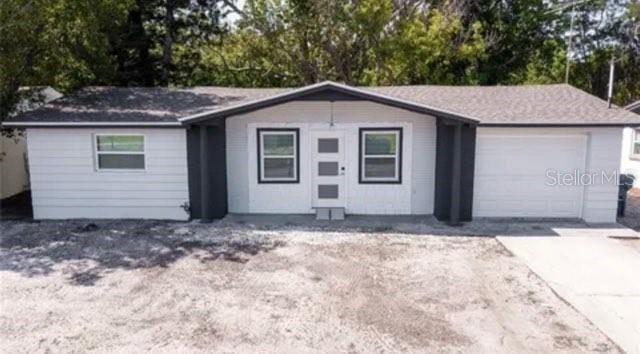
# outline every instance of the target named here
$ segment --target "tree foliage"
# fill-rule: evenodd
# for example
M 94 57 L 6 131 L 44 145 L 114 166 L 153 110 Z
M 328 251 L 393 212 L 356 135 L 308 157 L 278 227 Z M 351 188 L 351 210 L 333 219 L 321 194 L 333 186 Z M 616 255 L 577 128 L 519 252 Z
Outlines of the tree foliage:
M 0 4 L 0 119 L 10 112 L 19 98 L 18 87 L 49 84 L 62 91 L 68 91 L 85 85 L 174 86 L 213 85 L 248 86 L 297 86 L 325 80 L 334 80 L 357 85 L 375 85 L 412 84 L 483 85 L 563 82 L 568 57 L 570 64 L 570 83 L 601 97 L 606 96 L 610 59 L 616 57 L 615 102 L 621 104 L 640 98 L 640 6 L 639 0 L 576 0 L 573 7 L 571 0 L 246 0 L 241 8 L 232 0 L 2 0 Z M 572 15 L 574 19 L 574 32 L 569 31 Z
M 19 90 L 20 86 L 51 85 L 63 90 L 68 90 L 84 85 L 94 85 L 109 84 L 116 73 L 116 67 L 111 59 L 109 42 L 106 33 L 114 26 L 119 26 L 118 20 L 127 12 L 128 4 L 122 1 L 101 0 L 4 0 L 0 2 L 0 118 L 5 117 L 12 109 L 19 99 Z
M 336 80 L 351 84 L 372 85 L 411 83 L 475 83 L 475 63 L 483 54 L 484 40 L 480 33 L 483 24 L 474 21 L 467 29 L 458 14 L 448 7 L 433 7 L 421 1 L 358 0 L 352 1 L 317 0 L 312 2 L 299 0 L 287 1 L 248 0 L 236 30 L 227 37 L 222 47 L 214 46 L 205 48 L 204 66 L 211 68 L 198 77 L 198 82 L 213 82 L 230 85 L 283 86 L 306 84 L 324 80 Z

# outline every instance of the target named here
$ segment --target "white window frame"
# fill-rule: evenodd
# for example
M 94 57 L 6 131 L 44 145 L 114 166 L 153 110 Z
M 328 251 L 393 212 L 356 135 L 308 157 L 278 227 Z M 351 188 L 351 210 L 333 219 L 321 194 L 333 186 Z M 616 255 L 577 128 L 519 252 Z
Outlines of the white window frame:
M 114 172 L 143 172 L 147 171 L 147 153 L 146 155 L 147 147 L 147 140 L 144 134 L 116 133 L 101 133 L 99 134 L 93 134 L 94 158 L 95 170 L 99 172 L 101 171 Z M 98 137 L 107 137 L 109 136 L 138 136 L 142 137 L 143 141 L 143 151 L 98 151 Z M 144 162 L 144 168 L 140 169 L 132 169 L 110 168 L 101 168 L 99 165 L 99 155 L 106 155 L 143 155 Z
M 402 128 L 360 128 L 360 165 L 360 171 L 359 182 L 362 184 L 371 184 L 375 183 L 386 184 L 402 184 L 402 150 Z M 369 135 L 379 135 L 381 134 L 392 134 L 396 136 L 396 150 L 394 155 L 366 155 L 366 137 Z M 365 173 L 366 169 L 366 158 L 395 158 L 395 172 L 393 177 L 366 177 Z
M 257 128 L 258 146 L 258 183 L 299 183 L 299 139 L 300 131 L 296 128 Z M 289 135 L 293 136 L 293 155 L 264 155 L 264 141 L 263 137 L 266 135 Z M 265 177 L 265 160 L 270 158 L 293 158 L 293 177 Z
M 640 145 L 640 128 L 636 128 L 632 130 L 631 143 L 631 148 L 630 157 L 637 160 L 640 160 L 640 154 L 635 153 L 635 151 L 636 145 Z

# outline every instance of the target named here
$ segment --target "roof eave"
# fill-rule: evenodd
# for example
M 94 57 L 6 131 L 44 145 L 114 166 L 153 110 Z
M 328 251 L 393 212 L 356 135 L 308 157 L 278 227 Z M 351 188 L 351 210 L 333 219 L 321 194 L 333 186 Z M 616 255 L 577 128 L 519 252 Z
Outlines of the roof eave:
M 635 123 L 480 123 L 478 127 L 492 127 L 515 128 L 584 128 L 609 128 L 640 127 L 640 122 Z
M 12 128 L 49 127 L 127 127 L 182 127 L 182 123 L 175 121 L 177 122 L 36 122 L 14 121 L 1 123 L 3 127 Z

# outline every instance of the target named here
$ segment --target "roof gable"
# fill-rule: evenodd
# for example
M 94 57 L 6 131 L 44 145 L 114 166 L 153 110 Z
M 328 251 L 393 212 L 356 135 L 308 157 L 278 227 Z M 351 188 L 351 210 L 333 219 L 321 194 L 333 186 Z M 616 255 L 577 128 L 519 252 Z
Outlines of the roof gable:
M 188 125 L 212 119 L 227 117 L 261 109 L 297 100 L 327 100 L 331 101 L 346 100 L 365 100 L 407 110 L 441 117 L 472 124 L 477 124 L 479 120 L 469 116 L 411 101 L 375 92 L 333 82 L 328 81 L 307 86 L 260 99 L 240 103 L 236 105 L 231 105 L 185 117 L 178 119 L 181 123 Z

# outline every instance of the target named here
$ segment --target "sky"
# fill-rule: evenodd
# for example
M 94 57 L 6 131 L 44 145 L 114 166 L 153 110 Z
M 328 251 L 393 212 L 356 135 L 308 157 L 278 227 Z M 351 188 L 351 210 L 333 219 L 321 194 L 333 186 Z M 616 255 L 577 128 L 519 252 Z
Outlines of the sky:
M 232 12 L 227 16 L 225 20 L 229 22 L 229 23 L 233 23 L 237 21 L 240 17 L 239 15 L 234 12 Z M 233 0 L 237 7 L 241 9 L 244 7 L 245 1 L 246 0 Z

